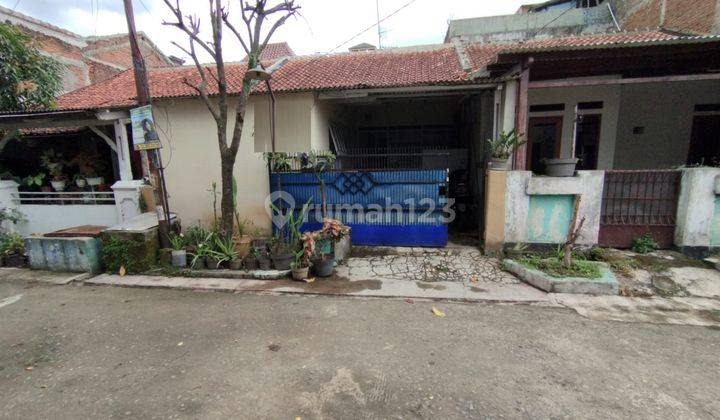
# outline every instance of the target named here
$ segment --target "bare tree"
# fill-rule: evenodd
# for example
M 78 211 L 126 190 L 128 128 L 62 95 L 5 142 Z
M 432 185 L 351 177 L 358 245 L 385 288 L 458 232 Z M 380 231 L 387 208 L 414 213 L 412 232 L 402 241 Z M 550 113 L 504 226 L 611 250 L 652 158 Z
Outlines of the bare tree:
M 180 29 L 187 36 L 189 44 L 172 43 L 191 57 L 199 75 L 199 81 L 187 79 L 183 82 L 196 91 L 205 104 L 216 123 L 217 129 L 217 137 L 221 160 L 221 229 L 227 237 L 232 236 L 234 206 L 233 199 L 233 170 L 240 143 L 246 109 L 250 93 L 255 81 L 252 74 L 246 70 L 244 75 L 236 109 L 234 115 L 229 115 L 229 103 L 231 96 L 228 91 L 228 85 L 223 52 L 223 29 L 227 28 L 241 44 L 247 55 L 247 69 L 254 69 L 260 62 L 260 55 L 277 29 L 290 17 L 297 14 L 300 6 L 295 4 L 295 0 L 284 0 L 271 6 L 267 0 L 255 0 L 251 2 L 236 1 L 239 7 L 241 22 L 234 23 L 234 19 L 230 15 L 230 7 L 223 7 L 221 0 L 209 0 L 209 15 L 212 32 L 212 40 L 206 41 L 201 38 L 200 29 L 200 19 L 196 16 L 183 14 L 179 0 L 163 0 L 174 16 L 174 21 L 162 23 Z M 203 64 L 197 56 L 200 49 L 212 57 L 213 63 Z M 228 139 L 227 130 L 234 119 L 232 137 Z M 241 32 L 243 25 L 246 32 Z

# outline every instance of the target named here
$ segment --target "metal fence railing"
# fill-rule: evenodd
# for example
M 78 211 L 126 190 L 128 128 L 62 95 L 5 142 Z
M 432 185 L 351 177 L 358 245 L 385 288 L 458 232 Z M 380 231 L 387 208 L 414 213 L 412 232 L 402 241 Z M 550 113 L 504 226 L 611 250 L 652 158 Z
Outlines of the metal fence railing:
M 353 149 L 337 156 L 332 166 L 325 171 L 383 171 L 406 170 L 443 170 L 449 168 L 452 153 L 447 150 L 424 150 L 413 148 L 394 149 L 389 151 L 368 148 L 366 149 Z M 273 167 L 272 172 L 300 172 L 313 170 L 304 165 L 301 155 L 296 155 L 285 161 L 281 168 Z
M 15 200 L 18 204 L 35 205 L 115 205 L 115 199 L 114 192 L 110 191 L 100 191 L 96 192 L 92 191 L 72 192 L 37 192 L 21 191 L 16 195 Z
M 681 176 L 681 172 L 676 170 L 650 170 L 632 171 L 614 170 L 605 172 L 604 186 L 601 215 L 601 224 L 606 225 L 639 226 L 674 226 L 676 222 L 676 214 Z

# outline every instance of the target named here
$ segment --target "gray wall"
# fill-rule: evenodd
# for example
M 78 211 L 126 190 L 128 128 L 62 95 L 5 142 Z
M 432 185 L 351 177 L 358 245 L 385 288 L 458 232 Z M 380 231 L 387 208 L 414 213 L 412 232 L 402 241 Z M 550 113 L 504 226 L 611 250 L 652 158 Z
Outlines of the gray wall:
M 686 163 L 691 136 L 695 104 L 720 103 L 720 81 L 697 81 L 693 82 L 678 82 L 626 85 L 622 86 L 615 150 L 614 169 L 644 169 L 667 168 L 682 165 Z M 633 127 L 643 127 L 643 134 L 633 134 Z

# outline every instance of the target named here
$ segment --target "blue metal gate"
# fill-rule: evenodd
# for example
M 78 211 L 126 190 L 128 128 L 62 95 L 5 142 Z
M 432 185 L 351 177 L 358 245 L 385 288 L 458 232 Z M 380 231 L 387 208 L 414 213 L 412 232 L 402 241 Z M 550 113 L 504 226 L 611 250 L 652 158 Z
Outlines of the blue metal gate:
M 441 247 L 448 243 L 448 231 L 445 209 L 447 202 L 448 170 L 428 170 L 358 171 L 335 171 L 318 174 L 325 182 L 328 217 L 340 220 L 352 229 L 352 240 L 354 244 L 369 245 Z M 282 172 L 271 174 L 271 191 L 276 192 L 279 180 L 282 190 L 294 198 L 294 206 L 297 211 L 310 199 L 314 207 L 303 230 L 314 230 L 319 228 L 321 220 L 320 205 L 322 201 L 320 183 L 316 175 L 310 172 Z

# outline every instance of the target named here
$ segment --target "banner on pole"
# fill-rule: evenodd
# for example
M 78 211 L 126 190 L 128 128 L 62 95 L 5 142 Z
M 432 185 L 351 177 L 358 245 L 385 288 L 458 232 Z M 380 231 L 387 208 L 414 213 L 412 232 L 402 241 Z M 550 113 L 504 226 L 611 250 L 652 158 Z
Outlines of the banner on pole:
M 151 105 L 146 105 L 141 107 L 135 108 L 130 110 L 134 151 L 143 150 L 158 149 L 162 147 L 154 122 Z

